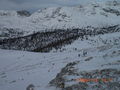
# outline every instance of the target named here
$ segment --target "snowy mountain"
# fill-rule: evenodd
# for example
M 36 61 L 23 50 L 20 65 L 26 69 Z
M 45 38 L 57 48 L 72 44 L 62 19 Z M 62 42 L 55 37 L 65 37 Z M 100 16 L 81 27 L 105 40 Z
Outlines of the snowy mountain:
M 0 10 L 0 90 L 120 90 L 120 3 L 116 1 L 109 2 L 103 3 L 102 2 L 83 5 L 71 7 L 52 7 L 46 8 L 39 10 L 31 15 L 28 11 L 8 11 Z
M 117 5 L 105 3 L 95 3 L 93 4 L 88 4 L 83 6 L 83 5 L 78 6 L 74 7 L 55 7 L 43 9 L 38 11 L 31 15 L 31 17 L 30 17 L 32 22 L 40 25 L 46 26 L 46 28 L 58 28 L 56 29 L 63 28 L 72 28 L 76 27 L 80 28 L 78 27 L 92 26 L 96 27 L 97 25 L 97 27 L 103 25 L 107 25 L 116 24 L 120 23 L 119 21 L 120 15 L 120 3 L 116 4 Z M 112 21 L 111 19 L 112 17 Z
M 114 1 L 112 2 L 100 3 L 94 3 L 83 5 L 76 6 L 72 7 L 53 7 L 41 9 L 31 15 L 32 16 L 27 17 L 19 16 L 17 12 L 15 11 L 5 11 L 1 10 L 0 13 L 0 32 L 1 34 L 4 30 L 4 28 L 11 29 L 13 29 L 17 31 L 19 30 L 19 32 L 23 32 L 25 36 L 27 33 L 27 35 L 31 33 L 36 32 L 47 30 L 58 29 L 76 28 L 88 27 L 87 26 L 97 27 L 113 25 L 120 24 L 120 2 Z

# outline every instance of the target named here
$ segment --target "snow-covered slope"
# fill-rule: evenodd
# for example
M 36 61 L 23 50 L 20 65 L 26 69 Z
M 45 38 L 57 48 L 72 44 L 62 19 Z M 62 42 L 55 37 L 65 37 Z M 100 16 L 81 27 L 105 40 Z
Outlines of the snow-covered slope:
M 78 27 L 92 26 L 96 27 L 104 25 L 119 24 L 120 24 L 119 20 L 120 18 L 120 4 L 114 5 L 106 3 L 95 3 L 93 4 L 88 4 L 83 6 L 83 5 L 78 6 L 74 7 L 57 7 L 47 8 L 40 10 L 36 12 L 30 17 L 32 22 L 40 25 L 46 26 L 46 28 L 72 28 L 76 27 L 80 28 Z
M 31 15 L 32 16 L 26 17 L 22 17 L 18 15 L 17 15 L 16 11 L 5 11 L 1 10 L 0 13 L 0 32 L 2 33 L 3 30 L 6 30 L 2 28 L 10 28 L 21 31 L 21 32 L 25 32 L 25 34 L 29 34 L 34 32 L 35 31 L 37 32 L 43 30 L 59 29 L 74 28 L 79 28 L 89 26 L 96 27 L 109 25 L 113 25 L 120 24 L 120 2 L 117 2 L 113 1 L 115 2 L 98 3 L 94 3 L 83 5 L 76 6 L 72 7 L 53 7 L 41 9 Z
M 50 53 L 40 53 L 26 52 L 20 51 L 4 50 L 0 49 L 0 90 L 24 90 L 31 84 L 35 85 L 35 90 L 59 90 L 59 85 L 56 89 L 56 86 L 50 87 L 49 82 L 55 78 L 56 78 L 56 80 L 62 80 L 61 81 L 57 82 L 55 85 L 61 82 L 63 80 L 62 79 L 65 79 L 64 84 L 65 82 L 65 90 L 69 90 L 67 88 L 77 84 L 81 87 L 85 84 L 86 86 L 85 87 L 86 89 L 89 85 L 89 88 L 85 90 L 100 90 L 97 87 L 97 86 L 93 88 L 96 84 L 100 85 L 104 90 L 119 90 L 119 83 L 120 77 L 119 73 L 120 69 L 120 38 L 119 33 L 114 33 L 110 34 L 107 34 L 94 37 L 91 37 L 87 40 L 80 41 L 82 40 L 78 39 L 77 41 L 70 45 L 63 48 L 60 52 L 58 51 L 54 51 Z M 80 84 L 81 83 L 71 80 L 74 79 L 84 77 L 84 73 L 89 73 L 91 77 L 93 71 L 93 73 L 94 78 L 98 78 L 107 77 L 105 76 L 110 77 L 114 80 L 110 83 L 103 83 L 105 84 L 98 83 L 84 83 Z M 68 65 L 74 65 L 70 62 L 77 62 L 77 64 L 73 66 L 72 67 Z M 108 69 L 112 70 L 106 74 L 105 73 L 104 71 Z M 67 69 L 64 68 L 65 72 L 62 69 L 64 66 L 65 68 L 66 64 L 69 68 Z M 109 89 L 109 85 L 113 84 L 115 85 L 111 87 L 112 89 Z M 59 79 L 57 74 L 60 72 L 61 73 L 59 76 L 61 79 Z M 100 70 L 104 70 L 100 75 L 98 71 L 102 71 Z M 94 70 L 97 70 L 96 73 L 94 73 Z M 76 73 L 75 75 L 74 73 L 74 69 Z M 114 88 L 112 87 L 116 88 L 118 89 L 113 89 Z M 86 76 L 86 78 L 90 78 L 88 77 Z M 80 89 L 74 89 L 78 90 Z M 81 89 L 82 90 L 84 90 L 85 89 Z M 59 71 L 61 71 L 61 68 L 62 72 Z M 54 83 L 56 82 L 51 82 Z M 75 90 L 71 89 L 70 90 Z

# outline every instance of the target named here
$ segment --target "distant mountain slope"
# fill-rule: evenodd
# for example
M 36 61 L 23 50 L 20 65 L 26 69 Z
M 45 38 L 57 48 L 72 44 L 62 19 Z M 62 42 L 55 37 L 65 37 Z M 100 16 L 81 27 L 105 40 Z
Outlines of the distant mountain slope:
M 19 30 L 19 32 L 23 32 L 23 35 L 30 34 L 34 32 L 37 32 L 47 30 L 59 29 L 78 28 L 90 26 L 95 27 L 107 26 L 120 24 L 120 2 L 114 1 L 110 1 L 112 2 L 100 3 L 94 3 L 83 5 L 76 6 L 72 7 L 53 7 L 41 9 L 34 13 L 30 16 L 29 16 L 28 12 L 24 12 L 8 11 L 0 10 L 0 35 L 2 36 L 1 34 L 4 30 L 4 28 L 11 29 L 11 28 L 15 30 Z M 28 17 L 23 17 L 26 13 Z M 10 37 L 9 35 L 8 37 Z
M 41 25 L 41 24 L 47 28 L 72 28 L 77 27 L 92 26 L 96 27 L 104 25 L 116 24 L 120 23 L 119 21 L 120 15 L 120 3 L 116 2 L 116 4 L 113 3 L 115 2 L 108 2 L 110 3 L 106 2 L 108 3 L 94 3 L 85 5 L 81 5 L 73 7 L 54 7 L 42 9 L 38 11 L 33 14 L 32 14 L 30 18 L 31 22 Z

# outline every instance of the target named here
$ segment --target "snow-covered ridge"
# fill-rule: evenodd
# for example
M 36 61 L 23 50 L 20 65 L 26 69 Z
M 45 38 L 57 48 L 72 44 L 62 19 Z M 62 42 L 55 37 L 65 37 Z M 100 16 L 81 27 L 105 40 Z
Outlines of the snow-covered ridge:
M 42 24 L 47 26 L 49 25 L 51 27 L 58 28 L 56 27 L 61 28 L 61 27 L 63 28 L 76 27 L 84 26 L 88 25 L 89 26 L 94 25 L 92 26 L 97 25 L 98 27 L 98 24 L 109 24 L 118 23 L 117 19 L 119 18 L 120 12 L 120 4 L 116 2 L 116 5 L 115 2 L 111 3 L 113 2 L 108 2 L 106 3 L 95 3 L 84 5 L 85 6 L 81 5 L 73 7 L 55 7 L 47 8 L 39 10 L 36 12 L 30 17 L 32 22 L 37 24 L 42 23 Z M 112 17 L 112 21 L 111 19 Z
M 52 7 L 41 9 L 32 14 L 31 16 L 27 17 L 20 17 L 18 16 L 16 11 L 7 11 L 1 10 L 0 13 L 0 27 L 5 28 L 9 28 L 16 29 L 16 28 L 22 31 L 26 31 L 32 33 L 35 31 L 37 32 L 43 30 L 59 29 L 74 28 L 79 28 L 89 26 L 96 27 L 105 26 L 116 25 L 120 24 L 120 3 L 116 1 L 111 2 L 101 3 L 100 2 L 83 5 L 76 6 L 72 7 Z

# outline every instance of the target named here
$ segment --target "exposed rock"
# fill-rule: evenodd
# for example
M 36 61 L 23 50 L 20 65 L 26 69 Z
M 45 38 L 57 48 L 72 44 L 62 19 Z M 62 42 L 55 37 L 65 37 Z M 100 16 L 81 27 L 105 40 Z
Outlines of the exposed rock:
M 120 71 L 116 69 L 109 69 L 95 70 L 87 72 L 87 71 L 78 72 L 76 68 L 73 66 L 75 65 L 80 62 L 72 62 L 74 63 L 70 63 L 65 66 L 61 71 L 61 72 L 57 74 L 56 78 L 51 81 L 50 84 L 51 85 L 58 87 L 58 88 L 63 88 L 63 87 L 61 87 L 61 83 L 65 83 L 64 84 L 64 89 L 62 90 L 119 90 L 120 86 L 120 78 L 119 80 L 120 74 L 119 75 Z M 97 82 L 91 82 L 93 81 L 87 82 L 76 82 L 76 80 L 75 80 L 76 78 L 72 78 L 71 80 L 67 80 L 69 79 L 65 77 L 69 77 L 70 76 L 77 77 L 75 76 L 82 78 L 94 79 L 95 78 L 100 80 Z M 100 79 L 102 78 L 111 79 L 111 81 L 106 82 L 102 82 Z M 69 85 L 66 83 L 72 83 L 70 82 L 75 82 L 75 83 Z
M 17 14 L 21 16 L 25 16 L 29 17 L 31 15 L 30 12 L 29 12 L 25 10 L 20 10 L 22 11 L 17 11 Z
M 32 84 L 31 84 L 27 86 L 26 90 L 34 90 L 35 86 Z

